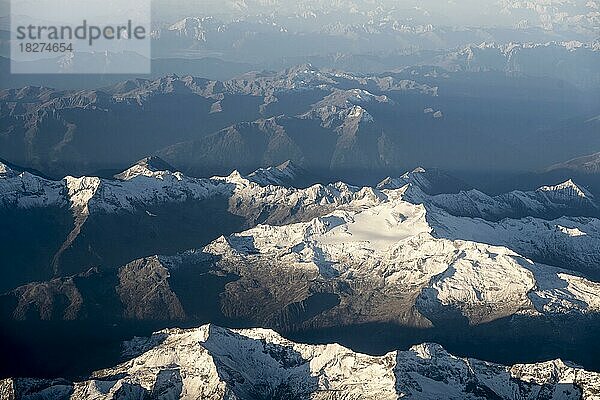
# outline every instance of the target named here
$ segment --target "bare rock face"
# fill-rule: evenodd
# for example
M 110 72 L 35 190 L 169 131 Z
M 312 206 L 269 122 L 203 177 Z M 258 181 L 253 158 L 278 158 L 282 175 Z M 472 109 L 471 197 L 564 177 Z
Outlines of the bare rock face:
M 58 278 L 47 282 L 33 283 L 17 288 L 13 293 L 16 298 L 18 298 L 18 303 L 13 313 L 13 317 L 18 320 L 25 320 L 30 312 L 37 314 L 43 320 L 59 319 L 70 320 L 74 320 L 82 316 L 80 313 L 83 299 L 81 294 L 75 285 L 71 276 L 67 278 Z
M 171 274 L 161 263 L 157 256 L 134 261 L 121 268 L 118 274 L 119 283 L 116 290 L 124 307 L 123 312 L 125 318 L 134 319 L 176 320 L 185 318 L 185 313 L 181 304 L 175 293 L 171 290 L 168 280 Z
M 404 398 L 425 399 L 441 398 L 455 400 L 474 399 L 526 399 L 547 400 L 559 398 L 591 400 L 599 398 L 600 374 L 586 371 L 558 360 L 535 364 L 522 364 L 509 367 L 471 359 L 455 357 L 436 344 L 421 344 L 404 351 L 394 351 L 381 356 L 370 356 L 354 352 L 337 344 L 309 345 L 294 343 L 267 329 L 230 330 L 211 325 L 205 325 L 194 329 L 172 329 L 160 331 L 148 338 L 137 338 L 125 343 L 125 356 L 129 359 L 118 366 L 95 372 L 88 380 L 73 382 L 60 380 L 8 379 L 0 381 L 0 396 L 7 399 L 32 398 L 49 400 L 60 399 L 186 399 L 193 398 L 214 400 L 229 399 L 392 399 Z

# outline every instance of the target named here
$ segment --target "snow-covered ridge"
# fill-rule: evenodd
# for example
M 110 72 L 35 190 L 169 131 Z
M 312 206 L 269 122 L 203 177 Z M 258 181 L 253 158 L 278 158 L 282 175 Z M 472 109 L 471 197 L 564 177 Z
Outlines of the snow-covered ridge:
M 277 186 L 287 186 L 292 184 L 306 172 L 300 167 L 289 160 L 275 167 L 260 168 L 247 176 L 247 179 L 262 186 L 266 186 L 270 185 Z
M 65 197 L 63 192 L 65 188 L 64 182 L 48 180 L 34 175 L 28 172 L 18 172 L 13 170 L 4 163 L 0 163 L 0 206 L 4 207 L 27 208 L 38 207 L 59 206 L 67 204 Z
M 410 187 L 416 187 L 423 192 L 431 195 L 437 193 L 453 193 L 462 190 L 471 189 L 467 184 L 440 171 L 434 170 L 427 170 L 422 167 L 419 167 L 398 177 L 388 177 L 378 183 L 376 187 L 381 190 L 387 189 L 391 190 L 403 188 L 408 185 Z
M 460 191 L 456 193 L 427 194 L 462 189 L 462 185 L 439 173 L 435 173 L 419 168 L 398 178 L 388 178 L 376 188 L 360 188 L 342 183 L 324 185 L 318 184 L 302 189 L 280 186 L 283 180 L 293 180 L 299 169 L 288 162 L 278 167 L 259 170 L 246 177 L 235 171 L 227 177 L 197 178 L 188 177 L 180 173 L 162 169 L 166 163 L 158 158 L 145 159 L 118 175 L 120 179 L 114 180 L 92 177 L 68 177 L 61 181 L 51 181 L 25 172 L 0 174 L 0 205 L 11 208 L 61 207 L 72 210 L 75 216 L 99 213 L 147 213 L 148 207 L 209 199 L 219 199 L 225 203 L 229 212 L 248 220 L 247 227 L 261 223 L 278 225 L 307 220 L 333 213 L 355 212 L 381 205 L 394 208 L 394 201 L 401 199 L 408 204 L 425 204 L 428 229 L 423 229 L 439 239 L 466 240 L 507 247 L 524 256 L 568 269 L 595 271 L 600 261 L 600 226 L 595 218 L 564 218 L 550 219 L 553 214 L 562 215 L 565 211 L 577 215 L 579 209 L 588 210 L 596 207 L 592 195 L 570 181 L 560 185 L 545 187 L 533 192 L 512 192 L 501 196 L 491 197 L 476 190 Z M 376 228 L 364 233 L 365 238 L 376 239 L 385 229 Z M 383 220 L 376 224 L 385 228 L 387 223 Z M 389 237 L 401 238 L 394 231 Z M 514 219 L 497 222 L 506 216 Z M 494 223 L 477 220 L 483 218 Z M 530 217 L 542 216 L 545 220 Z
M 107 179 L 95 177 L 67 177 L 60 181 L 54 181 L 38 177 L 26 172 L 18 174 L 0 175 L 0 203 L 3 207 L 23 209 L 56 206 L 72 210 L 75 217 L 95 214 L 136 213 L 147 213 L 148 207 L 217 199 L 222 202 L 232 214 L 246 218 L 250 226 L 256 225 L 252 221 L 258 218 L 267 223 L 283 223 L 296 220 L 301 220 L 326 213 L 340 207 L 360 207 L 365 204 L 376 204 L 385 197 L 379 192 L 369 188 L 359 188 L 339 182 L 327 185 L 317 184 L 301 189 L 274 185 L 295 179 L 295 174 L 303 171 L 287 162 L 276 168 L 259 170 L 245 178 L 237 170 L 225 177 L 194 178 L 157 167 L 167 164 L 158 158 L 142 160 L 122 173 L 117 175 L 118 179 Z
M 404 198 L 408 201 L 415 203 L 421 203 L 442 209 L 449 213 L 457 216 L 476 217 L 494 221 L 506 218 L 518 218 L 533 216 L 547 219 L 567 215 L 595 215 L 600 213 L 600 209 L 593 196 L 588 190 L 576 184 L 570 179 L 558 185 L 541 187 L 534 191 L 525 192 L 518 190 L 495 196 L 488 195 L 476 189 L 469 189 L 454 182 L 447 176 L 434 174 L 422 168 L 418 168 L 397 178 L 387 178 L 378 184 L 377 188 L 384 192 L 401 188 L 405 190 Z
M 600 171 L 600 152 L 592 154 L 575 158 L 568 161 L 551 166 L 547 169 L 548 171 L 565 169 L 563 170 L 570 170 L 574 172 L 592 173 L 596 173 Z M 588 120 L 588 122 L 596 121 L 600 121 L 600 116 Z
M 0 394 L 4 398 L 20 397 L 31 395 L 50 400 L 61 398 L 76 400 L 93 398 L 97 399 L 157 397 L 175 399 L 196 398 L 210 400 L 279 397 L 322 399 L 396 399 L 403 398 L 426 399 L 441 398 L 453 400 L 494 398 L 511 399 L 596 399 L 600 384 L 600 375 L 558 360 L 540 363 L 505 366 L 451 355 L 437 344 L 416 345 L 405 351 L 394 351 L 379 357 L 361 354 L 336 344 L 310 345 L 291 342 L 271 330 L 258 328 L 237 330 L 205 325 L 194 329 L 170 329 L 157 332 L 151 338 L 137 338 L 125 343 L 125 356 L 131 359 L 117 366 L 96 372 L 88 379 L 76 382 L 63 380 L 9 379 L 0 381 Z
M 0 175 L 0 192 L 4 206 L 15 206 L 21 208 L 42 207 L 67 204 L 78 210 L 84 209 L 88 212 L 100 211 L 112 213 L 127 211 L 133 211 L 143 205 L 170 202 L 181 202 L 193 199 L 198 200 L 221 195 L 232 196 L 236 194 L 241 196 L 250 191 L 257 195 L 285 198 L 297 190 L 275 186 L 264 188 L 250 180 L 265 175 L 265 171 L 258 171 L 247 179 L 235 171 L 227 177 L 199 178 L 188 177 L 178 172 L 158 168 L 155 166 L 167 164 L 156 158 L 142 160 L 117 176 L 117 180 L 106 179 L 95 177 L 67 177 L 60 181 L 54 181 L 38 177 L 27 172 L 15 174 L 7 167 L 6 172 Z M 328 188 L 320 185 L 305 190 L 306 198 L 316 199 L 321 191 L 324 196 L 328 194 L 331 201 L 336 197 L 342 197 L 341 191 L 350 194 L 359 190 L 339 183 Z M 278 169 L 280 176 L 270 178 L 275 179 L 292 175 L 292 170 Z
M 116 179 L 127 180 L 140 176 L 144 176 L 160 178 L 170 173 L 168 172 L 174 171 L 173 167 L 158 157 L 154 156 L 148 157 L 141 160 L 126 170 L 114 176 Z
M 545 186 L 530 192 L 516 191 L 493 197 L 474 189 L 470 189 L 463 183 L 442 173 L 418 168 L 397 178 L 387 178 L 374 188 L 359 188 L 339 182 L 327 185 L 317 184 L 304 189 L 286 188 L 305 171 L 289 162 L 273 167 L 260 169 L 244 177 L 236 171 L 225 177 L 193 178 L 172 170 L 168 164 L 156 157 L 150 157 L 142 160 L 116 176 L 116 180 L 93 177 L 67 177 L 60 181 L 53 181 L 24 172 L 18 173 L 3 164 L 0 176 L 0 203 L 7 207 L 29 208 L 67 205 L 75 209 L 93 213 L 97 211 L 113 213 L 135 210 L 147 205 L 205 199 L 217 196 L 229 196 L 231 206 L 247 210 L 266 204 L 296 208 L 317 207 L 336 207 L 357 200 L 371 198 L 371 204 L 378 204 L 388 198 L 396 198 L 400 196 L 407 201 L 441 209 L 455 216 L 477 217 L 495 221 L 506 217 L 519 218 L 530 216 L 545 218 L 564 215 L 588 215 L 600 210 L 591 193 L 570 180 L 556 186 Z M 577 214 L 581 209 L 585 214 Z
M 360 285 L 361 294 L 342 298 L 340 308 L 349 307 L 372 291 L 375 297 L 385 295 L 388 301 L 399 301 L 412 292 L 413 304 L 421 315 L 433 322 L 444 317 L 446 307 L 458 310 L 473 324 L 522 313 L 535 314 L 600 313 L 600 284 L 579 277 L 565 270 L 533 262 L 509 248 L 482 243 L 485 233 L 478 237 L 477 230 L 489 223 L 471 219 L 454 217 L 440 210 L 430 217 L 425 207 L 397 199 L 388 199 L 380 204 L 359 209 L 344 209 L 306 222 L 280 226 L 261 225 L 249 230 L 218 239 L 204 248 L 204 252 L 218 256 L 221 265 L 257 265 L 255 273 L 262 274 L 276 268 L 314 275 L 326 280 L 344 281 L 351 286 Z M 507 238 L 527 224 L 515 228 L 489 226 L 489 243 L 501 242 L 504 231 Z M 599 253 L 591 249 L 600 242 L 600 236 L 596 233 L 582 245 L 598 259 Z M 362 309 L 361 323 L 377 319 L 378 309 Z M 532 228 L 533 233 L 525 232 L 522 240 L 534 238 L 544 228 Z M 567 242 L 579 238 L 561 233 Z M 469 235 L 482 239 L 476 242 L 465 240 Z M 513 245 L 510 239 L 505 239 L 507 247 Z M 387 310 L 387 318 L 394 318 Z M 330 315 L 337 315 L 335 308 Z M 326 313 L 319 318 L 328 318 Z
M 12 176 L 13 173 L 14 175 L 14 171 L 7 165 L 1 162 L 0 163 L 0 177 L 3 177 Z
M 597 49 L 594 42 L 585 43 L 579 41 L 574 40 L 570 41 L 551 41 L 544 43 L 527 42 L 519 43 L 512 42 L 506 43 L 495 43 L 483 42 L 478 45 L 472 44 L 465 47 L 463 51 L 467 52 L 471 49 L 478 49 L 482 50 L 487 49 L 496 49 L 508 56 L 517 50 L 524 49 L 549 48 L 564 48 L 570 51 L 573 51 L 579 49 L 587 49 L 593 51 L 597 51 Z
M 492 222 L 476 218 L 467 218 L 454 216 L 434 207 L 428 206 L 428 220 L 435 232 L 433 236 L 456 240 L 466 240 L 508 247 L 518 253 L 533 259 L 564 268 L 585 273 L 596 279 L 600 278 L 600 226 L 600 220 L 594 218 L 572 217 L 563 217 L 552 220 L 548 220 L 532 217 L 517 219 L 504 219 L 496 222 Z
M 562 183 L 554 186 L 544 186 L 539 188 L 538 191 L 546 193 L 550 196 L 560 198 L 571 198 L 575 197 L 588 198 L 592 199 L 593 195 L 585 189 L 577 185 L 570 179 Z

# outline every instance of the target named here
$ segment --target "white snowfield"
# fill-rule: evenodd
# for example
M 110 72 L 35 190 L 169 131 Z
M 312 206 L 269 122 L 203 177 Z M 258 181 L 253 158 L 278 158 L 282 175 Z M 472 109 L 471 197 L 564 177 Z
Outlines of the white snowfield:
M 435 399 L 517 399 L 556 400 L 578 399 L 591 400 L 600 398 L 600 374 L 586 371 L 558 360 L 535 364 L 525 364 L 509 367 L 471 359 L 455 357 L 436 344 L 421 344 L 404 351 L 394 351 L 378 357 L 359 354 L 337 344 L 311 345 L 294 343 L 267 329 L 230 330 L 212 325 L 205 325 L 194 329 L 169 329 L 158 332 L 149 338 L 137 338 L 125 344 L 127 361 L 115 367 L 95 372 L 90 379 L 73 383 L 63 380 L 48 381 L 28 379 L 9 379 L 0 381 L 0 397 L 9 398 L 14 395 L 39 399 L 132 399 L 137 398 L 229 400 L 238 399 L 285 398 L 304 399 L 397 399 L 404 398 L 428 400 Z
M 435 230 L 435 236 L 450 239 L 457 239 L 468 240 L 507 247 L 522 255 L 554 265 L 578 271 L 589 273 L 596 277 L 600 275 L 600 220 L 594 218 L 576 217 L 563 217 L 552 220 L 545 220 L 538 218 L 528 217 L 520 219 L 505 219 L 498 222 L 491 222 L 476 218 L 455 217 L 431 206 L 428 211 L 428 220 Z
M 412 204 L 399 199 L 392 199 L 377 205 L 336 211 L 308 222 L 279 226 L 261 225 L 249 230 L 218 239 L 204 248 L 205 252 L 220 256 L 221 263 L 238 263 L 242 261 L 267 268 L 294 268 L 313 272 L 325 279 L 334 278 L 354 282 L 364 282 L 368 286 L 391 294 L 408 292 L 417 289 L 420 293 L 415 305 L 423 315 L 443 314 L 444 305 L 458 310 L 474 324 L 518 313 L 595 313 L 600 311 L 600 284 L 577 276 L 570 272 L 546 265 L 535 263 L 507 248 L 470 241 L 437 238 L 432 235 L 436 228 L 428 223 L 426 207 Z M 462 220 L 439 211 L 440 215 L 457 224 Z M 466 219 L 465 230 L 472 229 L 470 224 L 482 222 Z M 461 225 L 453 225 L 460 232 Z

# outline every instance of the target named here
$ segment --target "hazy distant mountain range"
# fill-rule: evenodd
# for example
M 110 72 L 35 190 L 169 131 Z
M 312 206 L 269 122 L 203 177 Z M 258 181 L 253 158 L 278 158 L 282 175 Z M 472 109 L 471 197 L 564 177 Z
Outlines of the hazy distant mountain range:
M 549 168 L 549 171 L 560 170 L 566 170 L 583 173 L 596 174 L 600 172 L 600 153 L 595 153 L 593 154 L 587 155 L 580 157 L 561 163 L 554 165 Z
M 468 39 L 441 48 L 429 49 L 418 46 L 397 50 L 372 48 L 372 39 L 367 39 L 368 47 L 358 51 L 352 41 L 345 51 L 336 47 L 330 51 L 299 51 L 291 44 L 280 44 L 284 48 L 296 49 L 297 53 L 282 56 L 278 53 L 271 57 L 266 54 L 260 55 L 253 49 L 248 49 L 255 57 L 246 59 L 236 54 L 224 56 L 221 51 L 202 51 L 192 56 L 172 51 L 181 46 L 207 46 L 204 41 L 189 38 L 186 44 L 187 33 L 177 34 L 167 30 L 175 42 L 164 45 L 169 53 L 154 52 L 151 77 L 159 77 L 168 73 L 198 76 L 219 80 L 228 80 L 246 72 L 261 70 L 280 70 L 308 62 L 317 68 L 331 68 L 363 74 L 377 74 L 417 66 L 433 66 L 453 71 L 481 72 L 493 71 L 513 76 L 545 77 L 563 80 L 582 89 L 598 89 L 600 83 L 598 41 L 584 42 L 573 40 L 542 39 L 523 42 L 516 39 L 495 41 L 486 35 Z M 0 86 L 13 88 L 29 85 L 43 85 L 61 88 L 95 88 L 133 78 L 137 76 L 118 74 L 120 59 L 127 60 L 128 55 L 108 54 L 75 54 L 70 57 L 68 65 L 64 63 L 61 57 L 45 59 L 43 69 L 59 75 L 36 74 L 10 75 L 9 58 L 0 58 L 0 76 L 5 77 Z M 91 63 L 106 64 L 106 69 L 115 73 L 106 75 L 91 75 L 85 78 L 71 74 L 84 73 Z M 239 46 L 218 43 L 227 49 L 232 48 L 240 52 Z M 381 40 L 387 47 L 389 38 L 385 37 Z M 162 39 L 156 39 L 155 47 L 159 47 Z M 27 70 L 28 66 L 22 63 L 21 70 Z M 445 38 L 448 33 L 439 33 Z M 35 65 L 38 71 L 42 67 Z
M 250 73 L 228 81 L 219 81 L 171 75 L 156 79 L 133 79 L 98 90 L 58 90 L 42 87 L 29 87 L 0 91 L 1 148 L 0 156 L 12 162 L 34 168 L 53 176 L 89 174 L 118 169 L 148 154 L 157 154 L 186 173 L 197 176 L 228 173 L 236 168 L 246 172 L 291 160 L 324 179 L 341 179 L 359 182 L 416 165 L 423 165 L 457 171 L 530 171 L 588 153 L 592 147 L 600 147 L 594 95 L 549 79 L 516 78 L 493 72 L 451 72 L 432 67 L 410 68 L 397 73 L 360 75 L 331 70 L 322 70 L 306 65 L 276 73 Z

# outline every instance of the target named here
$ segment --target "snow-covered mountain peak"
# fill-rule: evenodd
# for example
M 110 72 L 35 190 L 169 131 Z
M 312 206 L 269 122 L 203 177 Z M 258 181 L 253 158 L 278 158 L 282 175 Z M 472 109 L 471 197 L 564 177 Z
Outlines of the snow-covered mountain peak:
M 434 169 L 426 169 L 422 167 L 418 167 L 410 171 L 405 173 L 398 178 L 388 177 L 380 182 L 377 186 L 378 189 L 383 190 L 385 189 L 392 190 L 401 188 L 410 184 L 411 190 L 417 189 L 427 194 L 450 193 L 456 193 L 462 190 L 469 190 L 470 188 L 467 184 L 441 171 Z
M 522 364 L 507 366 L 453 356 L 437 344 L 421 344 L 404 351 L 394 351 L 381 356 L 372 356 L 358 353 L 337 344 L 315 345 L 295 343 L 268 329 L 226 329 L 211 324 L 188 329 L 169 329 L 157 332 L 149 338 L 135 338 L 124 345 L 129 360 L 117 366 L 95 372 L 87 380 L 71 382 L 65 380 L 11 379 L 0 380 L 0 394 L 9 398 L 19 398 L 24 394 L 50 399 L 69 398 L 73 400 L 127 398 L 167 398 L 172 399 L 195 398 L 210 400 L 263 398 L 287 398 L 393 400 L 400 398 L 429 399 L 442 398 L 452 400 L 499 398 L 510 400 L 529 398 L 575 400 L 594 400 L 600 384 L 600 374 L 569 365 L 558 360 L 535 364 Z
M 355 104 L 360 103 L 368 103 L 372 102 L 387 103 L 394 103 L 388 96 L 384 95 L 375 95 L 367 90 L 355 88 L 347 91 L 346 92 L 347 97 L 349 101 Z
M 549 196 L 559 199 L 571 198 L 573 197 L 592 200 L 593 196 L 588 190 L 578 185 L 570 179 L 558 185 L 550 186 L 543 186 L 538 189 L 538 191 L 545 193 Z
M 212 19 L 209 17 L 204 18 L 196 17 L 186 17 L 176 22 L 168 27 L 168 30 L 175 32 L 180 36 L 195 40 L 202 41 L 206 40 L 205 36 L 206 32 L 203 26 L 206 21 Z
M 102 185 L 102 180 L 97 177 L 78 177 L 67 176 L 64 180 L 66 185 L 68 196 L 70 200 L 72 208 L 80 210 L 85 214 L 89 214 L 89 204 L 92 199 L 100 189 Z
M 315 108 L 330 106 L 345 109 L 360 105 L 365 105 L 371 103 L 394 103 L 387 95 L 376 95 L 366 90 L 356 88 L 347 90 L 339 89 L 334 89 L 331 94 L 328 95 L 315 105 Z
M 421 167 L 416 167 L 413 171 L 407 172 L 396 178 L 391 177 L 387 177 L 377 184 L 377 188 L 381 190 L 386 189 L 398 189 L 403 187 L 408 184 L 417 184 L 418 187 L 422 182 L 426 189 L 430 184 L 425 176 L 427 171 Z
M 138 176 L 144 176 L 160 178 L 166 175 L 170 175 L 174 172 L 174 168 L 157 156 L 151 156 L 140 160 L 126 170 L 114 176 L 116 179 L 125 180 L 129 180 Z
M 372 122 L 375 120 L 372 116 L 367 110 L 362 107 L 358 105 L 355 105 L 349 110 L 347 114 L 347 118 L 354 119 L 356 119 L 362 122 Z
M 416 356 L 425 360 L 430 360 L 435 357 L 441 355 L 449 355 L 441 345 L 434 343 L 424 343 L 416 345 L 410 347 L 410 351 L 414 353 Z
M 416 185 L 423 189 L 427 189 L 431 187 L 432 183 L 428 178 L 428 172 L 425 168 L 421 167 L 417 167 L 409 172 L 405 173 L 399 178 L 409 183 Z
M 9 166 L 5 164 L 0 161 L 0 178 L 4 178 L 14 176 L 14 172 Z
M 416 167 L 412 172 L 411 170 L 411 174 L 423 173 L 427 173 L 426 172 L 425 168 L 421 167 Z
M 589 226 L 566 219 L 549 222 L 532 219 L 528 221 L 506 220 L 502 225 L 476 219 L 452 216 L 442 210 L 408 202 L 388 191 L 389 195 L 375 201 L 361 203 L 354 201 L 327 214 L 308 221 L 279 226 L 263 225 L 219 239 L 205 247 L 203 251 L 218 257 L 220 265 L 252 265 L 258 268 L 251 273 L 260 275 L 263 269 L 304 273 L 328 280 L 371 282 L 361 287 L 366 290 L 374 284 L 383 294 L 406 290 L 414 291 L 415 307 L 431 321 L 447 318 L 445 307 L 457 309 L 474 325 L 521 313 L 564 314 L 579 314 L 594 313 L 600 310 L 600 303 L 596 297 L 600 290 L 600 284 L 572 275 L 568 271 L 536 263 L 510 248 L 526 249 L 526 254 L 537 254 L 529 248 L 520 244 L 521 238 L 540 237 L 551 246 L 564 246 L 563 253 L 577 246 L 586 251 L 591 263 L 597 253 L 588 249 L 596 240 L 592 220 Z M 484 311 L 492 306 L 495 312 Z M 525 227 L 536 233 L 528 234 Z M 564 233 L 558 226 L 567 227 Z
M 290 160 L 288 160 L 275 167 L 260 168 L 247 176 L 248 179 L 262 186 L 274 185 L 275 186 L 287 186 L 294 183 L 299 178 L 307 172 L 301 167 L 297 165 Z
M 224 182 L 233 184 L 242 188 L 247 187 L 254 185 L 257 186 L 257 184 L 245 177 L 237 170 L 233 170 L 229 175 L 224 177 L 217 176 L 211 177 L 212 180 Z
M 571 237 L 575 237 L 586 236 L 587 234 L 588 233 L 582 231 L 578 228 L 577 227 L 573 228 L 566 227 L 561 225 L 556 225 L 557 229 L 558 230 L 563 233 Z
M 282 171 L 290 169 L 293 170 L 300 167 L 296 165 L 295 164 L 294 162 L 290 160 L 287 160 L 282 163 L 275 168 L 281 171 Z

